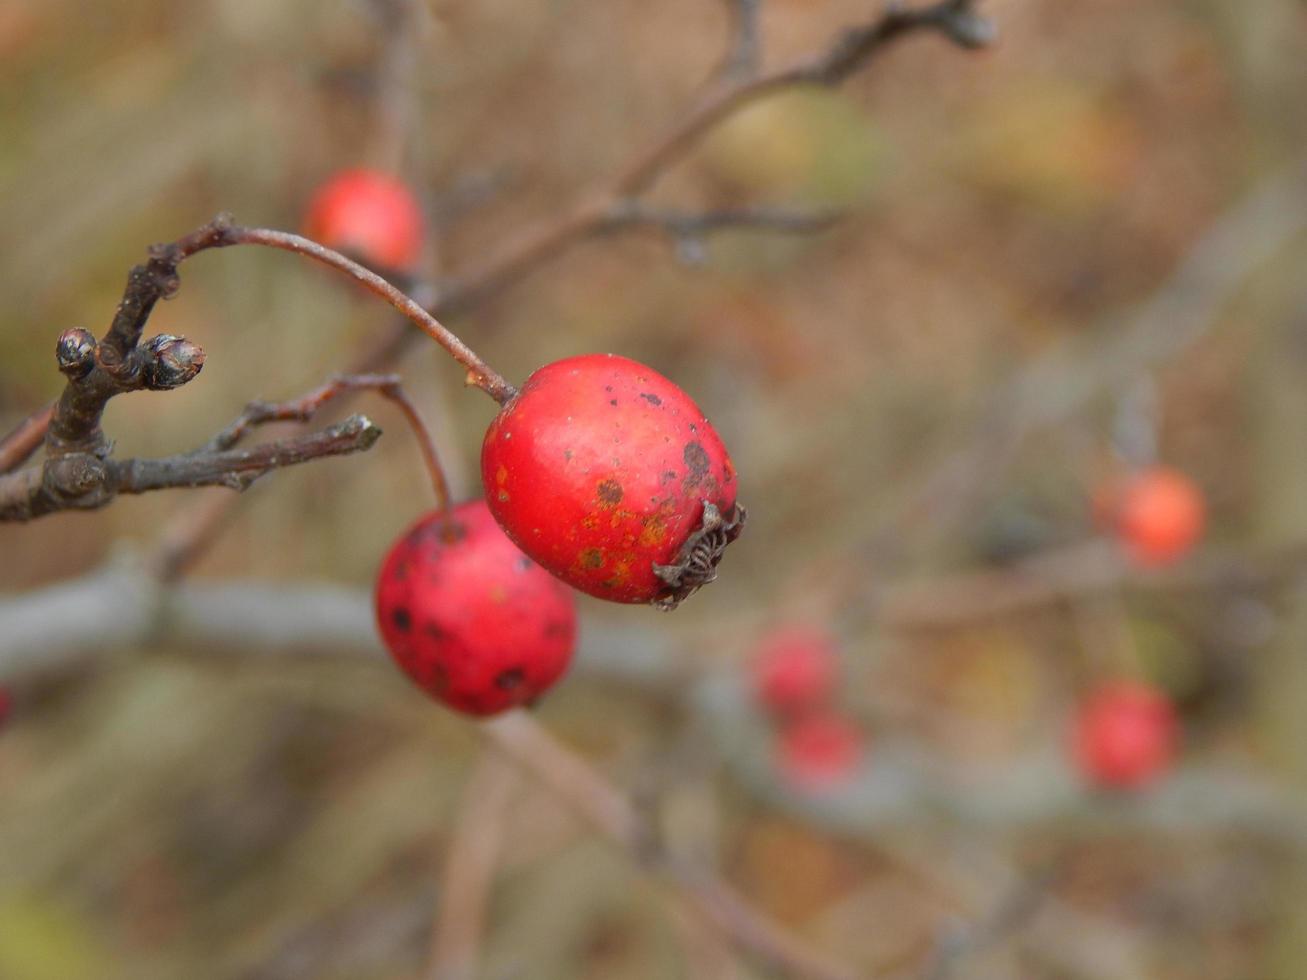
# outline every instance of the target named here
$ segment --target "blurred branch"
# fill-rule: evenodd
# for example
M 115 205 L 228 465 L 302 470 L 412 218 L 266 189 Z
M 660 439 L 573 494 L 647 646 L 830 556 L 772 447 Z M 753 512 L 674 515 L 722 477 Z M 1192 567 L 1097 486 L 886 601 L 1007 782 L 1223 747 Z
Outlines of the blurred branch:
M 682 259 L 694 264 L 702 260 L 705 238 L 712 233 L 730 230 L 749 230 L 787 234 L 809 234 L 829 228 L 843 216 L 839 211 L 767 206 L 760 206 L 699 212 L 687 212 L 647 205 L 636 198 L 615 203 L 611 211 L 606 229 L 611 230 L 645 227 L 662 231 L 672 239 Z
M 1187 768 L 1130 806 L 1087 796 L 1053 746 L 978 774 L 972 766 L 964 782 L 910 745 L 883 738 L 872 763 L 845 791 L 822 798 L 797 797 L 772 768 L 765 726 L 743 684 L 732 674 L 690 674 L 665 635 L 597 621 L 587 622 L 578 656 L 578 670 L 688 701 L 705 725 L 710 743 L 750 791 L 821 826 L 865 838 L 890 825 L 913 826 L 925 811 L 984 826 L 1025 826 L 1053 821 L 1077 821 L 1082 830 L 1151 827 L 1172 831 L 1238 827 L 1307 847 L 1307 825 L 1292 804 L 1250 774 Z M 386 663 L 373 626 L 371 597 L 366 591 L 322 585 L 294 587 L 271 583 L 206 583 L 164 587 L 140 567 L 119 567 L 0 601 L 0 683 L 43 671 L 67 671 L 118 649 L 183 649 L 200 654 L 306 660 L 319 657 L 366 657 Z M 638 822 L 628 824 L 627 807 L 609 801 L 608 826 L 629 842 L 635 841 Z M 1197 578 L 1178 575 L 1134 580 L 1142 588 L 1191 587 Z
M 42 444 L 55 408 L 54 402 L 31 414 L 0 440 L 0 474 L 8 473 L 26 461 Z
M 91 659 L 117 647 L 175 641 L 201 650 L 242 651 L 249 655 L 294 655 L 307 650 L 326 655 L 376 654 L 380 649 L 372 619 L 370 596 L 366 592 L 322 583 L 298 585 L 249 581 L 207 581 L 201 585 L 164 585 L 139 566 L 128 570 L 111 566 L 78 579 L 0 599 L 0 682 L 40 668 L 48 659 Z M 1046 605 L 1122 589 L 1144 593 L 1263 591 L 1288 585 L 1307 574 L 1307 543 L 1294 543 L 1257 555 L 1205 555 L 1168 570 L 1139 570 L 1119 559 L 1109 542 L 1093 542 L 1034 558 L 1010 570 L 961 573 L 918 582 L 884 586 L 872 611 L 877 622 L 890 629 L 946 629 L 1022 613 Z M 684 688 L 692 679 L 659 635 L 626 627 L 609 632 L 601 621 L 591 621 L 583 633 L 581 658 L 643 687 Z M 162 604 L 158 626 L 145 630 L 138 619 L 157 602 Z M 151 601 L 118 594 L 126 582 L 136 582 L 136 593 L 157 596 Z M 101 622 L 89 631 L 81 607 L 98 610 Z
M 498 753 L 484 752 L 464 793 L 464 800 L 446 853 L 426 975 L 429 980 L 471 980 L 479 975 L 478 960 L 486 923 L 486 911 L 497 865 L 513 789 L 519 780 L 516 772 Z
M 721 70 L 723 77 L 743 79 L 751 77 L 757 73 L 761 60 L 760 22 L 763 0 L 726 0 L 732 20 L 732 34 Z
M 484 723 L 479 727 L 499 751 L 519 764 L 528 775 L 543 782 L 598 829 L 624 849 L 642 867 L 662 877 L 743 950 L 784 975 L 815 980 L 852 980 L 859 974 L 813 949 L 757 910 L 731 886 L 703 868 L 684 864 L 664 852 L 655 833 L 632 803 L 583 760 L 557 741 L 525 711 L 516 710 Z

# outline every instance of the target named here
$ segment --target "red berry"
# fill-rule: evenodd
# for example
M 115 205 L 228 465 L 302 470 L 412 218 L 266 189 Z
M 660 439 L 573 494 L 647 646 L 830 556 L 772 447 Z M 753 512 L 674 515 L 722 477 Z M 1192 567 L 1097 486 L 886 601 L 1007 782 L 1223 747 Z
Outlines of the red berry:
M 1118 533 L 1128 552 L 1139 563 L 1147 565 L 1165 564 L 1179 559 L 1189 552 L 1202 534 L 1205 523 L 1205 505 L 1202 493 L 1188 477 L 1174 470 L 1162 467 L 1154 467 L 1138 475 L 1125 487 L 1118 504 L 1116 524 Z
M 1079 768 L 1090 781 L 1101 787 L 1121 789 L 1140 788 L 1152 782 L 1169 768 L 1175 755 L 1178 738 L 1178 723 L 1172 703 L 1163 692 L 1145 683 L 1134 681 L 1116 681 L 1104 685 L 1092 692 L 1079 708 L 1073 727 L 1073 751 Z
M 736 473 L 724 445 L 699 408 L 680 388 L 648 367 L 619 356 L 594 354 L 563 359 L 536 370 L 490 425 L 482 448 L 482 476 L 490 509 L 514 543 L 544 567 L 580 591 L 622 603 L 653 603 L 668 609 L 712 579 L 725 546 L 740 533 L 745 511 L 736 504 Z
M 819 707 L 829 702 L 833 694 L 837 678 L 837 656 L 834 641 L 825 631 L 811 627 L 798 626 L 776 631 L 762 643 L 752 665 L 755 690 L 759 701 L 770 710 L 780 715 L 793 715 Z
M 423 236 L 423 222 L 420 207 L 408 187 L 398 179 L 377 171 L 358 169 L 340 172 L 319 188 L 309 202 L 304 234 L 331 248 L 352 254 L 365 263 L 391 270 L 409 269 L 419 257 Z
M 394 544 L 381 566 L 376 585 L 376 614 L 382 638 L 398 665 L 425 691 L 452 709 L 475 715 L 491 715 L 536 699 L 559 679 L 571 660 L 576 632 L 575 598 L 568 589 L 524 556 L 501 531 L 480 499 L 454 508 L 448 515 L 436 511 L 419 521 Z
M 809 792 L 821 792 L 837 788 L 852 777 L 863 758 L 865 741 L 862 730 L 853 722 L 834 712 L 823 712 L 802 717 L 781 729 L 776 749 L 778 767 L 786 778 L 797 787 Z
M 0 686 L 0 728 L 8 721 L 12 708 L 12 697 L 7 687 Z

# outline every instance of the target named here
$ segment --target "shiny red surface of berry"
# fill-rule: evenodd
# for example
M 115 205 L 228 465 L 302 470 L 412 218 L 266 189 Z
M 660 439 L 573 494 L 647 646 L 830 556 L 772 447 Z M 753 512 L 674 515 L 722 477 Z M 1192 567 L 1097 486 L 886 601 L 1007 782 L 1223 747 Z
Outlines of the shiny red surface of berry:
M 393 545 L 378 574 L 375 596 L 377 621 L 382 638 L 395 661 L 416 684 L 445 705 L 471 715 L 491 715 L 535 700 L 561 677 L 572 658 L 576 633 L 575 601 L 570 590 L 520 552 L 502 532 L 481 500 L 454 507 L 447 517 L 436 511 L 420 520 Z
M 1205 525 L 1206 509 L 1202 492 L 1186 475 L 1172 469 L 1155 467 L 1137 475 L 1124 489 L 1119 500 L 1116 521 L 1118 535 L 1132 558 L 1141 564 L 1155 566 L 1173 562 L 1185 556 L 1201 537 Z
M 512 540 L 541 565 L 575 588 L 601 598 L 624 603 L 653 603 L 668 609 L 715 577 L 717 561 L 743 525 L 744 510 L 736 505 L 737 475 L 724 445 L 699 408 L 678 386 L 648 367 L 620 356 L 596 354 L 559 360 L 535 371 L 489 426 L 482 448 L 482 475 L 489 507 Z
M 838 660 L 835 642 L 826 631 L 810 626 L 791 626 L 773 632 L 760 645 L 751 666 L 752 679 L 757 698 L 768 710 L 780 715 L 793 715 L 820 707 L 828 703 L 833 696 L 838 674 Z
M 1114 789 L 1137 789 L 1152 783 L 1169 769 L 1175 756 L 1179 732 L 1175 711 L 1168 697 L 1161 691 L 1145 683 L 1133 681 L 1117 681 L 1105 685 L 1092 692 L 1078 709 L 1073 728 L 1073 750 L 1079 770 L 1094 785 Z
M 855 723 L 834 712 L 822 712 L 803 716 L 781 728 L 776 746 L 776 761 L 781 772 L 792 785 L 807 792 L 821 792 L 835 789 L 851 780 L 863 760 L 865 749 L 865 735 Z
M 305 235 L 329 247 L 353 255 L 365 264 L 388 270 L 407 270 L 418 260 L 423 240 L 423 221 L 420 206 L 408 187 L 397 179 L 379 171 L 356 169 L 342 172 L 331 178 L 314 193 L 307 208 Z

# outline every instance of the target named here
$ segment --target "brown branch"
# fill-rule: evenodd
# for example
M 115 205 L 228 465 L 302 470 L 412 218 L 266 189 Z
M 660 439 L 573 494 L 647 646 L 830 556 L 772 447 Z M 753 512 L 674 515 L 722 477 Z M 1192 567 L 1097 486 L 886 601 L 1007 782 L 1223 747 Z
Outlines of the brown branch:
M 214 452 L 228 449 L 241 439 L 252 427 L 275 421 L 309 422 L 326 403 L 343 395 L 359 391 L 373 391 L 395 404 L 404 416 L 415 436 L 431 481 L 438 510 L 447 509 L 449 501 L 448 484 L 429 430 L 395 374 L 339 375 L 323 385 L 294 400 L 277 403 L 262 401 L 251 402 L 235 421 L 211 440 L 204 448 Z
M 0 474 L 8 473 L 26 461 L 42 444 L 55 408 L 54 402 L 34 412 L 23 420 L 0 441 Z
M 44 465 L 0 477 L 0 521 L 24 521 L 68 509 L 96 509 L 108 505 L 118 494 L 139 494 L 163 489 L 220 486 L 242 491 L 260 477 L 273 470 L 329 456 L 343 455 L 371 448 L 382 431 L 363 415 L 356 415 L 319 432 L 264 444 L 247 450 L 202 451 L 157 459 L 102 459 L 90 453 L 73 453 L 49 458 Z

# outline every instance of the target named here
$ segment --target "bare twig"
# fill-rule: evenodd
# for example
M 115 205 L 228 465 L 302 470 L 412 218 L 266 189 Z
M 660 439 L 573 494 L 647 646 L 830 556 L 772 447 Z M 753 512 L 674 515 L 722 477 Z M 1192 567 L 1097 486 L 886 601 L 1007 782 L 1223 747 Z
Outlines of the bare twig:
M 502 405 L 516 392 L 514 388 L 449 330 L 414 300 L 380 276 L 333 250 L 296 234 L 266 229 L 225 226 L 224 245 L 253 244 L 266 246 L 306 256 L 345 274 L 391 305 L 444 349 L 467 370 L 467 383 L 481 389 Z
M 42 444 L 56 405 L 52 403 L 31 414 L 0 440 L 0 474 L 8 473 L 26 461 Z
M 243 437 L 251 427 L 274 421 L 290 421 L 307 422 L 328 402 L 345 394 L 361 391 L 373 391 L 395 404 L 404 416 L 418 442 L 432 485 L 439 511 L 446 509 L 449 502 L 448 484 L 429 430 L 416 408 L 403 389 L 398 375 L 339 375 L 323 385 L 294 400 L 278 403 L 259 401 L 250 403 L 240 417 L 206 444 L 208 451 L 222 451 L 228 449 Z
M 246 450 L 202 451 L 158 459 L 101 459 L 85 452 L 52 458 L 45 465 L 0 477 L 0 520 L 25 521 L 62 510 L 102 508 L 120 494 L 139 494 L 163 489 L 221 486 L 241 491 L 272 470 L 329 456 L 345 455 L 370 448 L 382 432 L 366 416 L 356 415 L 316 433 L 272 442 Z

